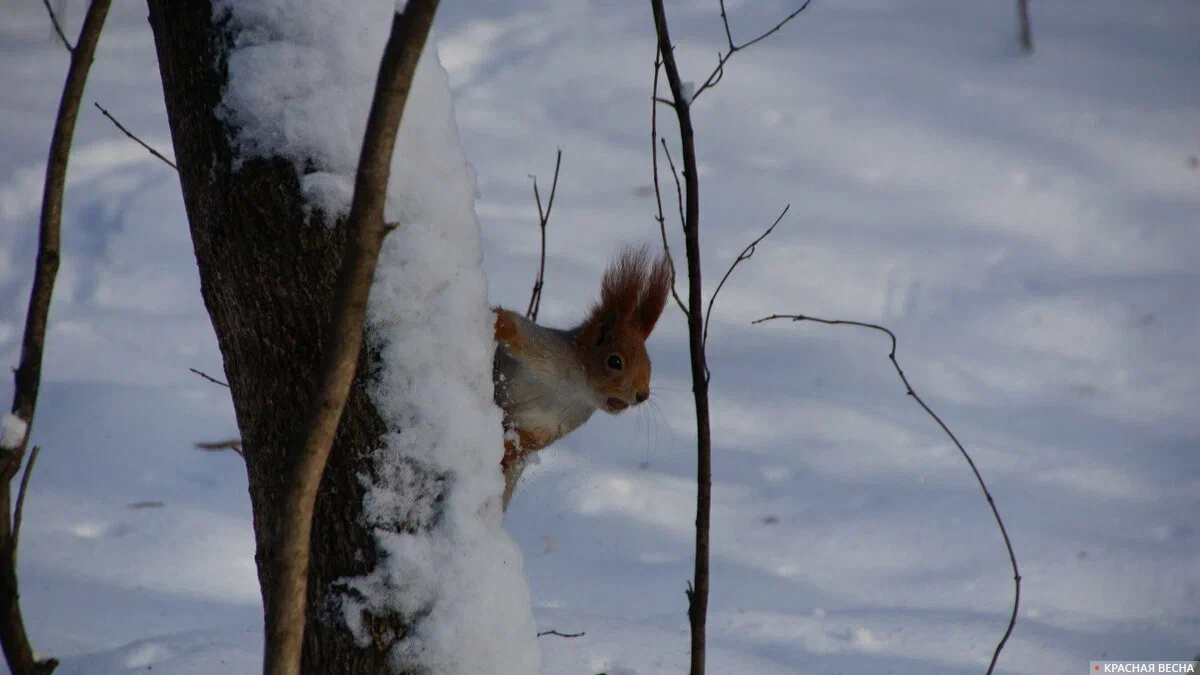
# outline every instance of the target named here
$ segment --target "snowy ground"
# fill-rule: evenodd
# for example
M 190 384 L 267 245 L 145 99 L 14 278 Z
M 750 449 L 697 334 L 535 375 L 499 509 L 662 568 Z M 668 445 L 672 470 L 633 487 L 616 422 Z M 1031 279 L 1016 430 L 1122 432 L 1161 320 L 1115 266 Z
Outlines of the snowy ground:
M 882 336 L 852 329 L 783 324 L 749 327 L 749 320 L 777 311 L 886 322 L 900 335 L 900 359 L 914 385 L 971 448 L 1007 520 L 1025 576 L 1021 619 L 1001 662 L 1003 673 L 1080 673 L 1090 659 L 1190 659 L 1200 648 L 1200 423 L 1200 357 L 1191 344 L 1200 327 L 1200 169 L 1199 6 L 1191 0 L 1061 0 L 1034 4 L 1035 56 L 1018 54 L 1010 0 L 820 0 L 775 37 L 734 57 L 723 82 L 696 107 L 708 284 L 787 202 L 793 210 L 767 245 L 731 279 L 714 313 L 709 355 L 713 373 L 715 462 L 711 671 L 715 673 L 980 673 L 1007 620 L 1012 585 L 1000 538 L 964 463 L 894 380 Z M 60 273 L 34 442 L 42 446 L 21 542 L 22 597 L 35 647 L 61 658 L 65 675 L 254 673 L 258 667 L 260 615 L 245 479 L 236 455 L 198 453 L 191 444 L 237 435 L 226 391 L 187 372 L 221 373 L 220 357 L 202 305 L 175 174 L 120 134 L 90 106 L 96 100 L 159 150 L 171 148 L 144 4 L 114 6 L 90 80 L 71 166 Z M 548 182 L 557 146 L 565 157 L 551 228 L 543 321 L 572 323 L 592 300 L 607 255 L 624 241 L 654 241 L 647 130 L 653 37 L 646 5 L 508 0 L 477 10 L 446 2 L 437 25 L 466 152 L 478 171 L 485 252 L 493 302 L 524 306 L 538 247 L 528 173 Z M 600 417 L 546 453 L 515 500 L 507 522 L 524 549 L 539 629 L 587 633 L 576 639 L 542 637 L 544 674 L 683 673 L 687 647 L 684 586 L 691 573 L 693 440 L 683 318 L 671 309 L 649 345 L 655 366 L 655 405 L 618 418 Z M 66 64 L 39 2 L 18 0 L 0 8 L 0 359 L 14 367 L 30 277 L 44 158 Z M 725 41 L 714 1 L 669 4 L 685 78 L 705 77 Z M 789 11 L 783 2 L 729 3 L 735 34 L 748 38 Z M 74 36 L 83 6 L 71 1 L 65 23 Z

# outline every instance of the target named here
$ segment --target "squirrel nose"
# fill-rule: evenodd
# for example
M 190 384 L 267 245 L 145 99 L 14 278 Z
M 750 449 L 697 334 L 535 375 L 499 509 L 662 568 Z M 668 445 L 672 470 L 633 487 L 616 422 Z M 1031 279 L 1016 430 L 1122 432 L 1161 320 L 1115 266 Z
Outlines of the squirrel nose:
M 641 391 L 636 394 L 636 399 L 638 403 L 644 402 L 648 399 L 649 395 L 649 391 Z

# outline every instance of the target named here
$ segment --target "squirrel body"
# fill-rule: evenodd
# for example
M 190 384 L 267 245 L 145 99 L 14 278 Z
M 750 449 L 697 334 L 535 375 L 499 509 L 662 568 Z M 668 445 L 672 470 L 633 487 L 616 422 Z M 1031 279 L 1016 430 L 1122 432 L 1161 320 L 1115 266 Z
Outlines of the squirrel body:
M 497 309 L 497 347 L 493 373 L 496 386 L 496 396 L 519 439 L 519 446 L 528 453 L 543 448 L 585 423 L 600 406 L 588 384 L 585 370 L 575 357 L 574 340 L 577 334 L 575 330 L 561 330 L 538 325 L 522 316 L 507 310 Z
M 496 307 L 495 335 L 497 346 L 493 362 L 494 400 L 504 412 L 505 450 L 502 466 L 506 480 L 504 506 L 508 505 L 529 455 L 549 445 L 581 426 L 599 409 L 615 415 L 648 399 L 651 364 L 644 344 L 662 312 L 671 287 L 672 268 L 665 255 L 652 261 L 645 248 L 624 248 L 607 268 L 601 286 L 601 297 L 580 325 L 564 330 L 542 326 L 510 310 Z

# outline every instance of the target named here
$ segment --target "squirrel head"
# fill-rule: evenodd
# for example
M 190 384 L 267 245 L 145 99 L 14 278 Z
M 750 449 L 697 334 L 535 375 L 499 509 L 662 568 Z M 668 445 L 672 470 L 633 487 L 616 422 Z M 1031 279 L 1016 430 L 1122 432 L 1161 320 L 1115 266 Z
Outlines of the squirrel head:
M 575 335 L 575 348 L 595 398 L 596 407 L 611 414 L 617 414 L 630 406 L 644 402 L 649 396 L 651 365 L 645 344 L 665 306 L 672 282 L 672 267 L 665 253 L 652 261 L 647 248 L 625 248 L 613 259 L 602 280 L 601 297 Z

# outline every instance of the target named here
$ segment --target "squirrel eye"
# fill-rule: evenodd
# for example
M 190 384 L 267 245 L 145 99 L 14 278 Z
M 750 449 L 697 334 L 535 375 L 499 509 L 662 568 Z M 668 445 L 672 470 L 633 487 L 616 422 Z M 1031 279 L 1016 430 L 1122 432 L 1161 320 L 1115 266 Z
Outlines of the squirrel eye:
M 613 354 L 608 357 L 607 362 L 607 366 L 611 369 L 618 371 L 622 370 L 623 366 L 622 360 L 619 355 Z

